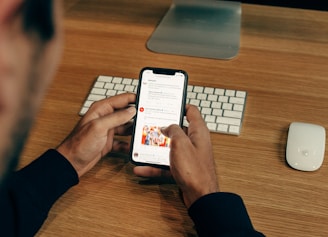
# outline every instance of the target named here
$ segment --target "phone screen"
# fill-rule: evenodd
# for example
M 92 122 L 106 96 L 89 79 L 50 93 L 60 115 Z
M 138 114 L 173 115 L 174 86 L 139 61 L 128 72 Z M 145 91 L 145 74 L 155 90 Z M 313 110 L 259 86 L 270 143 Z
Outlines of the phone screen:
M 132 160 L 135 163 L 159 165 L 160 166 L 169 166 L 170 139 L 161 133 L 161 127 L 166 127 L 172 124 L 177 124 L 181 126 L 184 113 L 186 88 L 187 86 L 187 74 L 182 70 L 144 68 L 140 74 L 137 103 L 137 112 L 134 129 L 134 133 L 131 152 Z

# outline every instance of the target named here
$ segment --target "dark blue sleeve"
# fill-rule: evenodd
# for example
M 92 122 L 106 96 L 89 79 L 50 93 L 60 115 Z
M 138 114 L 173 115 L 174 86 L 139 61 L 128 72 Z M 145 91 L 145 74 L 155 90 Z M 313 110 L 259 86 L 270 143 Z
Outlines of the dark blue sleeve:
M 51 148 L 40 157 L 24 168 L 19 171 L 13 173 L 1 189 L 0 196 L 0 214 L 1 236 L 33 236 L 39 230 L 46 218 L 50 209 L 57 199 L 71 187 L 77 184 L 79 180 L 76 172 L 68 160 L 55 150 Z
M 242 199 L 237 194 L 219 192 L 217 193 L 209 194 L 200 198 L 189 208 L 188 212 L 194 223 L 198 234 L 201 237 L 243 237 L 263 237 L 264 235 L 256 231 L 253 227 Z

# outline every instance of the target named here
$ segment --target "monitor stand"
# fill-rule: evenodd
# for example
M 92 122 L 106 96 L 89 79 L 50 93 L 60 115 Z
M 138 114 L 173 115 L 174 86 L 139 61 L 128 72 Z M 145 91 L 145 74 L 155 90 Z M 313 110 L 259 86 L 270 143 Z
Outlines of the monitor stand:
M 174 0 L 170 8 L 147 42 L 147 48 L 152 51 L 159 53 L 163 53 L 201 57 L 219 59 L 230 59 L 234 57 L 238 54 L 240 41 L 241 15 L 241 6 L 240 2 L 233 2 L 210 0 Z

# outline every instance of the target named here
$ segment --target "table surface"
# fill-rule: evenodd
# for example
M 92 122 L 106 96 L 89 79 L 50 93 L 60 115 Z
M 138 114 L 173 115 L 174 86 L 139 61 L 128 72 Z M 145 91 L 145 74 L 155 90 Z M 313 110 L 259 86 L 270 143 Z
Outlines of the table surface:
M 113 75 L 137 78 L 141 67 L 148 66 L 185 69 L 188 73 L 190 84 L 248 91 L 248 97 L 241 135 L 237 136 L 211 133 L 218 177 L 221 191 L 234 192 L 242 195 L 255 228 L 269 236 L 328 236 L 328 162 L 327 151 L 322 167 L 316 172 L 303 172 L 294 170 L 285 163 L 285 151 L 288 127 L 291 122 L 298 121 L 318 124 L 328 128 L 328 46 L 328 16 L 326 12 L 242 4 L 242 15 L 241 44 L 239 55 L 231 60 L 220 60 L 153 53 L 146 49 L 145 43 L 172 2 L 168 0 L 151 1 L 107 0 L 65 0 L 65 44 L 63 56 L 59 69 L 50 88 L 47 93 L 28 140 L 19 167 L 25 166 L 48 148 L 57 146 L 80 119 L 78 112 L 97 75 Z M 180 199 L 176 185 L 169 183 L 147 182 L 133 175 L 132 166 L 126 157 L 105 157 L 74 187 L 61 197 L 52 208 L 38 236 L 197 236 L 186 210 Z

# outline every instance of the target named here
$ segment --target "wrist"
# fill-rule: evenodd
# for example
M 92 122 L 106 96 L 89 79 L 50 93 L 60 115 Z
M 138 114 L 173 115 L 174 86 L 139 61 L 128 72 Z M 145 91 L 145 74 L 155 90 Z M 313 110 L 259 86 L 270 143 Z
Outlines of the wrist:
M 64 157 L 65 157 L 68 162 L 69 160 L 69 162 L 72 166 L 76 172 L 79 178 L 85 173 L 84 168 L 84 166 L 80 163 L 76 161 L 77 160 L 71 157 L 73 157 L 71 153 L 70 155 L 70 152 L 66 151 L 64 147 L 63 146 L 59 146 L 56 150 Z
M 216 185 L 209 187 L 205 189 L 197 191 L 196 190 L 192 191 L 183 192 L 184 201 L 187 208 L 188 210 L 192 204 L 196 202 L 196 201 L 204 196 L 206 196 L 210 194 L 219 192 L 219 189 L 217 185 Z

